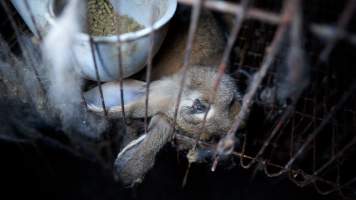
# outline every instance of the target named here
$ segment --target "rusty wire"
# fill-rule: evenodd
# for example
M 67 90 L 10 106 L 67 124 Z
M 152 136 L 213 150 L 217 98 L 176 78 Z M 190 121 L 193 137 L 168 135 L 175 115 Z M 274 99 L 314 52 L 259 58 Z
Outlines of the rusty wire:
M 297 181 L 293 178 L 299 176 L 312 178 L 315 181 L 312 183 L 320 182 L 325 184 L 328 185 L 333 188 L 333 189 L 323 192 L 318 192 L 323 195 L 327 195 L 347 187 L 353 183 L 356 182 L 356 177 L 353 178 L 346 182 L 342 184 L 341 185 L 316 175 L 306 173 L 302 170 L 300 169 L 296 169 L 290 168 L 285 171 L 289 173 L 289 175 L 292 182 L 301 187 L 304 187 L 308 184 L 301 183 Z M 176 139 L 180 141 L 184 141 L 182 142 L 188 144 L 193 147 L 196 143 L 196 139 L 179 133 L 176 133 Z M 270 161 L 262 160 L 261 158 L 257 161 L 264 166 L 264 172 L 268 175 L 268 172 L 266 173 L 267 169 L 268 166 L 273 167 L 277 169 L 283 170 L 284 166 L 277 164 L 274 163 Z M 256 158 L 245 154 L 241 152 L 237 152 L 236 151 L 232 152 L 233 157 L 234 156 L 245 159 L 250 160 L 250 161 L 256 159 Z M 210 149 L 212 152 L 217 147 L 213 144 L 212 144 L 199 140 L 197 144 L 206 149 Z
M 242 159 L 240 160 L 242 168 L 249 168 L 257 161 L 260 156 L 262 156 L 266 149 L 270 144 L 272 140 L 279 131 L 281 127 L 287 124 L 288 124 L 289 117 L 294 113 L 295 105 L 299 98 L 300 94 L 299 92 L 298 94 L 294 94 L 294 99 L 292 104 L 287 107 L 275 126 L 272 131 L 268 138 L 265 140 L 262 146 L 253 160 L 247 164 L 244 164 L 243 160 Z M 294 18 L 290 33 L 290 38 L 292 42 L 292 46 L 293 45 L 297 46 L 299 44 L 294 44 L 295 42 L 299 42 L 300 40 L 300 26 L 301 16 L 300 12 L 301 12 L 299 4 L 301 2 L 296 2 L 291 6 L 295 9 L 295 13 L 293 17 Z M 282 172 L 273 173 L 273 174 L 269 173 L 265 165 L 264 169 L 266 174 L 270 177 L 279 176 Z M 299 64 L 293 63 L 292 64 L 295 69 L 303 67 L 303 64 Z M 280 137 L 282 133 L 274 140 L 278 141 L 278 137 Z M 244 140 L 244 143 L 246 143 L 246 140 Z
M 145 107 L 144 126 L 144 130 L 146 134 L 148 131 L 148 112 L 149 98 L 150 90 L 149 92 L 150 87 L 151 77 L 152 64 L 153 58 L 153 53 L 154 49 L 153 48 L 154 44 L 154 40 L 155 34 L 154 36 L 155 31 L 153 27 L 154 21 L 154 8 L 153 5 L 151 9 L 150 20 L 150 25 L 152 30 L 149 37 L 150 39 L 150 46 L 148 54 L 147 62 L 146 77 L 146 86 L 145 103 Z
M 340 150 L 334 155 L 321 167 L 315 171 L 314 170 L 313 175 L 318 175 L 324 170 L 331 164 L 336 160 L 339 158 L 348 150 L 356 143 L 356 137 L 355 137 Z
M 331 109 L 329 113 L 323 120 L 319 126 L 310 134 L 305 142 L 299 149 L 296 153 L 287 163 L 284 168 L 284 170 L 289 169 L 294 162 L 295 162 L 296 158 L 300 156 L 305 151 L 308 146 L 313 140 L 329 122 L 335 114 L 349 99 L 350 97 L 356 89 L 356 81 L 354 81 L 351 86 L 347 91 L 341 98 L 339 102 Z
M 294 169 L 290 168 L 292 169 L 288 169 L 288 172 L 292 172 L 294 174 L 301 175 L 302 173 L 305 175 L 311 176 L 315 178 L 315 180 L 317 180 L 324 183 L 334 187 L 337 185 L 333 182 L 317 176 L 309 175 L 305 173 L 298 169 Z M 186 135 L 184 135 L 180 133 L 176 133 L 176 139 L 180 141 L 182 141 L 186 144 L 190 144 L 191 147 L 193 147 L 196 141 L 195 138 L 192 138 Z M 199 145 L 204 148 L 213 151 L 216 147 L 216 145 L 214 144 L 208 143 L 204 141 L 200 140 L 198 141 L 198 145 Z M 233 155 L 240 158 L 242 157 L 245 159 L 251 160 L 255 159 L 254 157 L 247 155 L 241 152 L 237 152 L 235 151 L 231 153 Z M 274 167 L 279 169 L 283 169 L 283 166 L 278 164 L 273 163 L 269 161 L 266 161 L 262 162 L 264 165 Z
M 249 166 L 254 162 L 258 162 L 264 166 L 264 170 L 267 175 L 272 177 L 280 175 L 288 171 L 289 178 L 297 185 L 303 187 L 312 182 L 318 193 L 325 195 L 338 191 L 341 196 L 344 197 L 342 189 L 356 181 L 356 177 L 340 185 L 340 180 L 339 167 L 337 166 L 338 170 L 336 179 L 336 183 L 319 177 L 320 173 L 326 169 L 339 158 L 356 143 L 355 137 L 340 150 L 333 153 L 331 158 L 326 162 L 320 168 L 309 174 L 300 169 L 292 169 L 291 166 L 299 155 L 303 153 L 316 136 L 350 97 L 355 89 L 355 83 L 353 83 L 351 88 L 340 98 L 341 100 L 331 109 L 329 114 L 325 117 L 315 116 L 322 106 L 326 109 L 326 104 L 314 107 L 313 115 L 296 110 L 295 111 L 289 107 L 282 116 L 280 122 L 273 130 L 270 136 L 264 144 L 256 156 L 252 157 L 245 154 L 246 142 L 246 137 L 243 144 L 241 153 L 232 152 L 232 154 L 241 158 L 240 165 L 245 166 L 242 160 L 246 159 L 250 160 Z M 297 125 L 292 125 L 292 132 L 290 144 L 290 159 L 285 166 L 275 164 L 265 160 L 261 156 L 271 140 L 281 127 L 283 123 L 290 115 L 297 115 L 302 116 Z M 356 44 L 356 35 L 347 32 L 346 27 L 354 9 L 355 1 L 350 0 L 340 18 L 336 27 L 331 25 L 319 24 L 311 22 L 308 29 L 315 35 L 320 38 L 325 38 L 329 40 L 321 55 L 326 54 L 327 58 L 330 52 L 334 47 L 336 42 L 342 38 L 347 40 L 352 44 Z M 276 40 L 281 38 L 281 28 L 284 33 L 286 28 L 292 19 L 292 12 L 285 12 L 281 15 L 255 8 L 249 8 L 246 12 L 246 18 L 256 19 L 256 20 L 275 25 L 279 24 L 277 31 L 263 63 L 259 70 L 266 65 L 266 61 L 273 62 L 273 54 L 278 44 Z M 221 1 L 210 1 L 208 0 L 202 3 L 204 7 L 215 11 L 243 16 L 244 12 L 243 5 Z M 316 126 L 316 121 L 320 121 L 320 125 L 314 128 L 313 132 L 307 138 L 302 147 L 293 154 L 293 148 L 295 132 L 300 125 L 301 127 L 303 119 L 312 119 L 298 136 L 305 135 L 312 125 Z M 327 191 L 321 191 L 316 184 L 320 181 L 327 184 L 333 188 Z M 268 165 L 280 169 L 277 173 L 270 174 L 267 169 Z M 189 5 L 193 4 L 193 0 L 177 0 L 181 3 Z M 243 100 L 251 104 L 252 102 L 252 97 L 246 95 Z M 232 129 L 230 133 L 234 133 L 239 125 L 240 121 Z M 195 139 L 194 145 L 201 145 L 202 141 Z M 300 182 L 295 179 L 298 176 L 302 176 L 304 180 Z M 255 84 L 255 93 L 260 84 Z M 341 126 L 341 124 L 334 124 L 335 127 Z M 315 98 L 313 98 L 313 104 L 316 105 Z M 331 95 L 336 92 L 333 90 Z M 333 142 L 333 151 L 335 151 Z M 284 30 L 280 27 L 284 26 Z M 303 99 L 307 100 L 307 96 Z M 323 111 L 328 113 L 328 110 Z M 256 74 L 259 75 L 258 71 Z
M 343 29 L 339 29 L 333 25 L 329 25 L 314 23 L 313 22 L 308 26 L 312 33 L 321 38 L 326 38 L 332 40 L 336 39 L 337 40 L 343 38 L 347 39 L 352 44 L 356 45 L 356 35 L 350 33 Z M 268 24 L 277 25 L 281 23 L 282 17 L 278 14 L 268 11 L 257 8 L 250 8 L 246 14 L 246 19 L 252 19 L 260 21 Z M 241 10 L 238 12 L 241 16 L 242 5 L 225 1 L 206 0 L 203 5 L 205 8 L 219 12 L 232 14 L 236 14 L 236 10 Z M 178 2 L 187 5 L 192 5 L 194 0 L 178 0 Z M 339 34 L 335 34 L 336 31 Z
M 289 26 L 295 13 L 294 8 L 295 4 L 299 2 L 298 0 L 289 0 L 285 5 L 283 12 L 283 19 L 275 34 L 274 38 L 271 43 L 270 47 L 268 47 L 264 60 L 260 68 L 254 75 L 248 90 L 243 98 L 242 106 L 239 113 L 235 118 L 232 126 L 225 137 L 220 140 L 217 149 L 217 154 L 219 155 L 230 154 L 233 149 L 234 142 L 230 142 L 235 140 L 234 136 L 235 132 L 239 129 L 244 120 L 246 120 L 250 112 L 250 108 L 253 103 L 253 99 L 257 91 L 266 75 L 276 56 L 282 44 L 283 38 L 288 29 Z
M 122 56 L 122 50 L 121 45 L 124 43 L 119 39 L 119 40 L 117 44 L 118 46 L 118 64 L 119 76 L 120 94 L 120 99 L 122 112 L 122 116 L 124 124 L 124 127 L 126 131 L 126 129 L 127 123 L 125 111 L 124 100 L 124 94 L 123 75 Z
M 40 41 L 42 41 L 43 38 L 38 26 L 37 21 L 35 19 L 30 7 L 28 3 L 28 0 L 24 0 L 24 5 L 25 3 L 26 8 L 29 12 L 30 18 L 32 23 L 33 23 L 35 30 L 37 36 Z
M 109 116 L 106 108 L 104 96 L 103 94 L 101 81 L 99 72 L 98 67 L 97 59 L 95 53 L 95 47 L 96 43 L 93 41 L 93 37 L 91 36 L 89 36 L 89 40 L 91 52 L 92 54 L 93 62 L 95 70 L 96 77 L 97 81 L 97 85 L 99 90 L 101 103 L 103 108 L 105 117 Z
M 348 24 L 351 19 L 355 9 L 356 9 L 356 1 L 354 0 L 349 0 L 344 9 L 338 21 L 336 30 L 335 37 L 330 40 L 329 41 L 327 45 L 321 53 L 320 56 L 320 60 L 324 62 L 326 61 L 329 56 L 329 55 L 334 48 L 336 44 L 340 37 L 339 34 L 340 36 L 339 32 L 341 32 L 346 29 Z
M 257 154 L 248 164 L 244 164 L 243 160 L 242 159 L 244 157 L 241 157 L 241 165 L 244 168 L 249 168 L 257 161 L 260 156 L 262 156 L 265 151 L 266 147 L 267 148 L 271 141 L 279 131 L 284 124 L 287 119 L 291 114 L 293 112 L 294 108 L 293 106 L 289 106 L 280 119 L 275 127 L 272 131 L 270 135 L 265 141 L 263 144 L 263 145 Z M 244 142 L 245 143 L 246 143 L 245 139 Z
M 353 178 L 352 178 L 348 181 L 340 185 L 340 183 L 336 183 L 336 184 L 332 189 L 324 191 L 320 189 L 318 185 L 317 186 L 317 181 L 314 181 L 313 184 L 314 187 L 319 194 L 324 195 L 328 195 L 334 192 L 338 191 L 341 196 L 346 199 L 347 198 L 341 190 L 347 187 L 355 182 L 356 182 L 356 177 Z
M 344 199 L 346 199 L 347 198 L 344 193 L 340 187 L 340 167 L 339 163 L 336 163 L 336 187 L 330 190 L 324 191 L 320 188 L 317 181 L 313 180 L 313 177 L 310 177 L 302 182 L 302 186 L 312 183 L 316 191 L 320 194 L 325 195 L 329 194 L 330 191 L 338 191 L 339 195 Z M 333 120 L 333 127 L 331 141 L 331 156 L 332 156 L 331 160 L 338 160 L 339 158 L 343 153 L 336 157 L 334 157 L 336 153 L 335 133 L 337 127 L 335 123 L 335 120 Z M 317 152 L 316 154 L 316 152 L 315 139 L 313 142 L 313 171 L 314 171 L 313 175 L 318 176 L 318 173 L 314 173 L 316 172 L 316 162 L 315 164 Z M 315 110 L 317 109 L 313 109 L 313 115 L 315 116 L 316 111 Z M 320 167 L 318 171 L 321 169 Z
M 232 3 L 225 1 L 218 1 L 206 0 L 203 4 L 204 7 L 208 9 L 217 11 L 236 15 L 236 14 L 241 16 L 242 15 L 243 7 L 242 5 L 236 3 Z M 246 18 L 249 18 L 259 20 L 267 23 L 274 24 L 279 24 L 281 19 L 279 15 L 259 9 L 255 8 L 250 8 L 246 13 Z M 184 4 L 188 5 L 192 5 L 194 1 L 195 0 L 178 0 L 178 2 Z
M 211 104 L 215 101 L 217 92 L 222 78 L 225 73 L 229 60 L 230 55 L 236 40 L 239 32 L 242 26 L 246 13 L 248 9 L 248 5 L 250 2 L 250 0 L 243 0 L 242 5 L 241 15 L 239 15 L 240 11 L 241 10 L 237 10 L 236 13 L 235 20 L 235 24 L 231 31 L 225 50 L 224 50 L 222 58 L 218 68 L 218 74 L 214 82 L 211 95 L 210 97 L 210 101 L 208 102 L 208 106 L 207 110 L 204 114 L 201 130 L 196 140 L 200 139 L 201 135 L 205 130 L 205 127 L 208 113 L 209 113 L 211 106 Z
M 177 117 L 179 111 L 179 107 L 181 99 L 183 93 L 184 85 L 186 78 L 187 73 L 189 66 L 189 62 L 192 50 L 193 40 L 194 42 L 194 36 L 196 32 L 202 5 L 202 4 L 204 0 L 195 0 L 193 6 L 193 10 L 191 15 L 191 19 L 189 29 L 187 42 L 184 57 L 182 69 L 182 77 L 179 84 L 179 89 L 175 106 L 173 120 L 173 132 L 174 134 L 173 139 L 175 135 L 175 129 Z

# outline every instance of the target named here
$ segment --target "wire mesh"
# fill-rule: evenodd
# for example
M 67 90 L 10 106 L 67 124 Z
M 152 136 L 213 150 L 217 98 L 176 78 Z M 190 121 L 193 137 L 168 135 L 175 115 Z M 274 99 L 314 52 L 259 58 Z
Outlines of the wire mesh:
M 353 35 L 349 33 L 342 34 L 345 30 L 353 14 L 354 10 L 353 5 L 355 1 L 349 1 L 346 5 L 335 27 L 331 25 L 323 25 L 312 22 L 308 22 L 310 31 L 318 38 L 326 38 L 326 29 L 333 30 L 336 35 L 331 36 L 324 48 L 317 58 L 317 64 L 312 67 L 312 72 L 315 77 L 305 93 L 296 103 L 296 109 L 293 104 L 282 110 L 282 111 L 272 105 L 259 101 L 270 114 L 266 116 L 275 115 L 279 116 L 273 128 L 266 132 L 267 137 L 261 143 L 255 156 L 246 150 L 248 142 L 246 138 L 248 134 L 244 137 L 241 153 L 233 152 L 232 154 L 240 157 L 240 165 L 245 168 L 251 168 L 253 164 L 262 165 L 267 176 L 273 177 L 281 175 L 288 171 L 289 178 L 299 186 L 303 187 L 312 183 L 316 189 L 321 194 L 329 194 L 338 190 L 341 196 L 346 197 L 341 189 L 348 186 L 354 182 L 354 177 L 340 185 L 340 174 L 339 163 L 337 168 L 336 181 L 328 180 L 320 176 L 324 170 L 334 171 L 332 165 L 349 150 L 354 147 L 355 137 L 351 138 L 344 146 L 335 152 L 335 135 L 332 144 L 333 153 L 330 158 L 325 161 L 320 163 L 319 168 L 315 168 L 315 159 L 313 159 L 314 169 L 300 167 L 297 169 L 292 169 L 293 163 L 306 151 L 311 148 L 315 151 L 316 147 L 312 147 L 315 143 L 317 135 L 321 132 L 326 135 L 325 127 L 330 126 L 331 120 L 336 118 L 337 113 L 348 113 L 344 110 L 347 102 L 354 98 L 354 82 L 348 83 L 349 87 L 341 91 L 332 91 L 336 93 L 344 93 L 338 101 L 331 103 L 326 101 L 332 99 L 333 94 L 320 93 L 316 87 L 318 79 L 331 75 L 330 69 L 326 71 L 320 66 L 330 57 L 330 52 L 335 48 L 335 44 L 340 38 L 340 36 L 347 38 L 346 35 Z M 259 44 L 254 44 L 256 48 L 250 50 L 249 54 L 259 58 L 261 64 L 253 63 L 251 67 L 242 62 L 242 67 L 253 68 L 254 74 L 254 78 L 251 84 L 256 87 L 250 87 L 244 97 L 243 106 L 233 128 L 228 134 L 235 134 L 239 127 L 243 116 L 248 115 L 250 106 L 254 104 L 255 99 L 254 95 L 258 93 L 258 89 L 271 83 L 265 76 L 269 77 L 278 76 L 278 73 L 272 70 L 268 70 L 269 65 L 274 64 L 273 59 L 278 60 L 278 45 L 281 45 L 283 36 L 289 28 L 289 23 L 296 19 L 294 12 L 302 12 L 300 11 L 295 11 L 296 6 L 304 2 L 295 1 L 284 1 L 287 6 L 289 2 L 292 6 L 291 7 L 285 6 L 281 15 L 264 10 L 255 8 L 251 8 L 246 11 L 247 19 L 252 19 L 270 24 L 278 25 L 277 30 L 273 33 L 274 37 L 266 52 L 264 62 L 263 61 L 263 49 Z M 203 4 L 206 8 L 220 12 L 234 14 L 243 19 L 244 8 L 240 4 L 218 1 L 207 1 Z M 283 138 L 283 134 L 290 134 L 290 143 L 289 148 L 290 154 L 285 165 L 275 164 L 273 160 L 281 163 L 281 159 L 272 158 L 279 147 L 278 142 Z M 333 130 L 335 126 L 354 126 L 354 114 L 348 119 L 353 119 L 350 123 L 341 125 L 337 123 L 332 123 Z M 320 181 L 328 185 L 332 188 L 324 191 L 317 186 Z M 242 33 L 239 37 L 237 44 L 243 46 L 246 40 L 243 36 L 243 29 Z M 178 1 L 185 4 L 191 5 L 194 1 L 183 0 Z M 280 170 L 273 173 L 269 172 L 268 167 L 276 168 Z M 269 151 L 269 155 L 265 152 L 269 148 L 274 149 Z M 319 96 L 322 96 L 321 104 L 319 102 Z M 296 143 L 301 143 L 301 146 L 296 147 Z M 352 135 L 352 128 L 350 133 L 344 135 Z M 250 161 L 245 165 L 245 159 Z M 310 170 L 309 174 L 304 170 Z M 321 29 L 325 31 L 316 31 Z M 291 131 L 285 130 L 289 128 Z M 295 179 L 303 179 L 299 181 Z
M 223 57 L 219 66 L 219 78 L 215 82 L 211 99 L 214 97 L 222 75 L 227 71 L 230 54 L 235 53 L 234 48 L 239 47 L 238 60 L 233 61 L 229 70 L 235 72 L 241 69 L 245 69 L 251 72 L 252 76 L 251 82 L 243 98 L 242 107 L 232 128 L 218 144 L 211 144 L 176 132 L 175 139 L 185 141 L 193 146 L 200 145 L 217 153 L 213 167 L 214 171 L 221 156 L 230 154 L 239 158 L 241 167 L 245 168 L 258 167 L 262 166 L 265 174 L 270 177 L 278 176 L 287 173 L 290 180 L 300 187 L 304 187 L 312 184 L 320 194 L 326 195 L 338 192 L 340 196 L 346 198 L 355 196 L 350 192 L 356 181 L 356 174 L 342 173 L 343 169 L 355 167 L 348 155 L 355 150 L 356 137 L 354 133 L 356 126 L 355 96 L 356 84 L 352 77 L 342 80 L 348 73 L 348 69 L 338 69 L 333 60 L 332 55 L 340 41 L 351 45 L 350 50 L 356 46 L 356 36 L 350 32 L 348 27 L 351 23 L 355 11 L 356 1 L 350 0 L 345 4 L 340 16 L 336 19 L 334 15 L 329 15 L 330 21 L 323 21 L 315 18 L 316 13 L 307 19 L 303 18 L 303 25 L 309 33 L 306 44 L 311 62 L 310 67 L 311 79 L 310 83 L 296 101 L 284 107 L 280 107 L 261 99 L 260 94 L 263 89 L 274 85 L 277 78 L 282 75 L 274 66 L 284 58 L 278 54 L 283 48 L 284 38 L 292 33 L 292 25 L 304 11 L 316 11 L 309 7 L 316 6 L 300 0 L 283 0 L 283 7 L 279 14 L 265 9 L 255 7 L 255 2 L 245 0 L 240 3 L 225 1 L 199 0 L 178 0 L 179 3 L 192 6 L 191 21 L 183 64 L 183 72 L 187 72 L 194 37 L 201 9 L 208 9 L 223 14 L 234 15 L 235 23 L 230 33 Z M 246 134 L 241 135 L 242 144 L 240 152 L 233 148 L 236 133 L 240 133 L 239 129 L 243 120 L 248 120 L 255 105 L 262 107 L 266 117 L 261 121 L 262 134 L 258 136 Z M 148 59 L 146 92 L 145 133 L 148 126 L 147 112 L 151 68 L 152 64 L 154 31 L 150 34 L 151 42 Z M 180 83 L 180 89 L 178 93 L 173 122 L 174 128 L 186 75 L 184 75 Z M 96 66 L 97 83 L 99 90 L 103 109 L 107 115 L 100 77 Z M 94 52 L 97 41 L 90 39 L 95 67 L 98 60 Z M 121 75 L 120 80 L 122 110 L 125 110 L 124 105 L 123 79 Z M 13 20 L 10 10 L 5 9 L 15 30 L 19 27 Z M 314 45 L 318 39 L 327 41 L 324 46 Z M 122 64 L 119 57 L 119 74 L 122 74 Z M 118 41 L 119 56 L 121 43 L 126 41 Z M 255 41 L 255 33 L 262 38 Z M 10 41 L 20 37 L 17 33 Z M 206 121 L 207 111 L 203 117 Z M 7 7 L 6 3 L 2 3 L 3 7 Z M 351 69 L 351 75 L 356 70 Z M 227 141 L 233 139 L 233 143 Z M 124 120 L 126 125 L 125 113 Z M 204 130 L 205 122 L 202 128 Z

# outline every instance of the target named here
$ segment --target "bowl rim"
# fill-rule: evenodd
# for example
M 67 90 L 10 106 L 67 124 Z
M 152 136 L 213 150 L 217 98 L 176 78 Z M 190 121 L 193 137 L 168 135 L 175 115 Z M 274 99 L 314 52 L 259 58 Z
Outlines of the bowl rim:
M 158 20 L 153 23 L 153 26 L 149 26 L 134 32 L 130 32 L 118 35 L 102 36 L 91 36 L 92 40 L 99 43 L 121 43 L 130 42 L 146 36 L 150 34 L 152 31 L 156 31 L 168 23 L 169 21 L 174 15 L 176 11 L 178 2 L 176 1 L 178 0 L 167 0 L 168 4 L 168 8 L 162 17 Z M 49 22 L 52 26 L 56 26 L 55 16 L 53 8 L 53 5 L 55 0 L 50 0 L 48 3 L 49 16 L 47 16 Z M 89 34 L 83 32 L 79 32 L 78 35 L 79 39 L 84 40 L 89 40 L 90 38 Z

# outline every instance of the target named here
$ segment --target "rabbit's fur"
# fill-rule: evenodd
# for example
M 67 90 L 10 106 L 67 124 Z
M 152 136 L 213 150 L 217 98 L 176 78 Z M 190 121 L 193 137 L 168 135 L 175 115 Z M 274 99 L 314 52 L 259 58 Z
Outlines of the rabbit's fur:
M 188 38 L 189 24 L 190 24 L 189 11 L 188 13 L 181 9 L 173 19 L 172 23 L 170 25 L 166 39 L 154 60 L 152 71 L 151 80 L 156 80 L 160 79 L 164 76 L 168 76 L 178 72 L 183 64 L 184 56 Z M 224 39 L 224 34 L 220 30 L 217 23 L 212 13 L 206 10 L 202 10 L 192 45 L 192 50 L 189 62 L 192 65 L 218 65 L 221 59 L 224 49 L 225 42 Z
M 224 47 L 223 35 L 220 31 L 214 18 L 210 12 L 203 11 L 199 23 L 193 46 L 191 58 L 177 115 L 176 128 L 188 136 L 194 138 L 200 137 L 203 140 L 207 140 L 213 136 L 220 136 L 228 131 L 232 123 L 234 118 L 240 110 L 240 97 L 234 80 L 229 75 L 223 75 L 215 97 L 212 102 L 211 96 L 213 89 L 214 82 L 218 75 L 216 67 L 220 60 Z M 172 41 L 165 44 L 158 55 L 158 62 L 156 62 L 152 72 L 152 81 L 150 87 L 148 110 L 148 116 L 152 118 L 150 122 L 148 132 L 142 136 L 128 144 L 119 154 L 115 162 L 115 168 L 120 181 L 127 185 L 141 181 L 148 170 L 154 165 L 155 155 L 163 146 L 171 140 L 173 133 L 172 125 L 181 80 L 183 75 L 181 68 L 183 60 L 188 30 L 186 25 L 185 32 L 174 32 L 166 38 L 173 37 Z M 127 118 L 143 118 L 145 115 L 145 85 L 140 85 L 137 92 L 144 95 L 135 101 L 125 102 L 125 113 Z M 122 113 L 121 106 L 114 106 L 108 108 L 109 117 L 113 118 L 122 117 Z M 89 105 L 89 109 L 104 114 L 102 107 Z M 202 124 L 204 116 L 208 109 L 210 103 L 211 106 L 208 112 L 204 131 L 202 129 Z
M 239 94 L 234 81 L 230 76 L 224 75 L 221 81 L 213 102 L 210 102 L 211 94 L 212 94 L 214 81 L 217 77 L 217 68 L 209 66 L 189 66 L 181 100 L 178 111 L 177 122 L 177 126 L 184 131 L 193 136 L 201 132 L 202 120 L 204 116 L 205 110 L 194 110 L 198 100 L 207 110 L 209 102 L 211 105 L 209 112 L 207 116 L 206 125 L 206 131 L 211 134 L 219 134 L 228 130 L 234 117 L 239 110 Z M 173 119 L 174 115 L 175 107 L 181 80 L 183 74 L 180 70 L 180 72 L 171 76 L 160 79 L 151 83 L 150 88 L 148 111 L 148 116 L 153 116 L 160 113 L 166 115 L 169 119 Z M 142 96 L 139 100 L 128 103 L 125 107 L 125 113 L 128 118 L 143 118 L 145 113 L 145 96 Z M 121 105 L 108 110 L 109 116 L 113 118 L 122 116 Z M 146 87 L 142 87 L 143 92 Z
M 188 70 L 181 100 L 178 111 L 176 126 L 185 134 L 194 138 L 202 136 L 200 139 L 208 139 L 212 136 L 219 136 L 225 133 L 231 126 L 235 117 L 240 109 L 240 97 L 234 81 L 230 76 L 224 75 L 221 81 L 214 101 L 210 102 L 214 81 L 218 75 L 216 68 L 207 66 L 191 66 Z M 145 173 L 153 166 L 156 153 L 170 140 L 173 134 L 172 122 L 174 115 L 176 101 L 178 92 L 180 87 L 179 83 L 182 77 L 182 71 L 174 75 L 151 83 L 148 110 L 148 115 L 152 117 L 149 127 L 148 133 L 136 140 L 130 143 L 126 148 L 121 151 L 115 163 L 116 170 L 121 181 L 127 184 L 131 184 L 142 179 Z M 145 111 L 145 95 L 139 100 L 125 106 L 126 116 L 130 118 L 143 118 Z M 121 117 L 121 106 L 109 111 L 109 114 L 113 117 Z M 209 102 L 211 106 L 208 112 L 204 131 L 202 129 L 202 123 L 205 112 L 208 107 Z M 202 108 L 198 109 L 199 105 Z

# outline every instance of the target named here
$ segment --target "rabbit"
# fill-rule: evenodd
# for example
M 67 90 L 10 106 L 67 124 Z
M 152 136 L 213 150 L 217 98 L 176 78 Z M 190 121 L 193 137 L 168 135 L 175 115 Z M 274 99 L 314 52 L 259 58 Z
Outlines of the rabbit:
M 233 120 L 240 109 L 241 98 L 237 87 L 233 78 L 225 74 L 222 78 L 214 102 L 209 102 L 214 82 L 217 76 L 217 67 L 224 50 L 223 34 L 220 30 L 216 21 L 211 12 L 202 10 L 196 33 L 194 38 L 191 57 L 176 120 L 175 129 L 192 138 L 198 138 L 204 140 L 220 136 L 229 130 Z M 173 122 L 176 102 L 183 72 L 181 68 L 183 64 L 183 60 L 188 33 L 189 19 L 185 20 L 186 12 L 182 11 L 174 20 L 169 32 L 166 40 L 155 59 L 153 64 L 148 105 L 148 115 L 151 119 L 148 128 L 148 132 L 125 146 L 117 156 L 114 166 L 117 176 L 123 184 L 131 186 L 142 181 L 145 175 L 154 165 L 156 155 L 163 146 L 171 141 L 174 134 L 173 129 Z M 145 114 L 145 82 L 134 80 L 124 79 L 124 102 L 126 118 L 143 118 Z M 109 118 L 119 118 L 123 116 L 120 98 L 120 87 L 118 82 L 112 82 L 102 84 L 102 90 L 107 111 Z M 98 88 L 95 88 L 85 93 L 89 110 L 104 115 Z M 201 131 L 204 114 L 208 112 L 204 131 Z M 180 149 L 191 148 L 191 145 L 180 145 Z
M 199 139 L 208 140 L 214 136 L 218 137 L 227 132 L 230 128 L 236 115 L 239 112 L 241 99 L 238 89 L 233 78 L 228 75 L 223 75 L 213 102 L 209 102 L 214 82 L 218 75 L 217 68 L 212 66 L 196 66 L 189 66 L 181 100 L 178 110 L 176 128 L 180 130 L 186 135 L 193 138 L 197 138 L 202 132 L 202 124 L 205 112 L 208 112 L 204 132 Z M 148 133 L 133 141 L 126 146 L 119 154 L 115 162 L 115 167 L 120 180 L 126 184 L 129 185 L 141 180 L 148 170 L 153 166 L 156 153 L 167 143 L 172 139 L 173 133 L 173 121 L 176 102 L 182 76 L 183 72 L 181 71 L 173 75 L 165 77 L 151 83 L 149 96 L 148 109 L 148 116 L 152 118 L 149 126 Z M 137 87 L 134 93 L 125 95 L 129 101 L 125 105 L 125 113 L 127 118 L 143 118 L 145 115 L 145 85 L 141 82 L 137 82 Z M 118 83 L 107 83 L 102 86 L 104 97 L 108 97 L 111 93 L 115 93 L 117 100 L 113 101 L 106 107 L 110 118 L 117 118 L 122 117 L 121 105 L 112 102 L 119 102 L 119 95 L 120 88 Z M 99 92 L 95 87 L 91 93 L 84 94 L 88 100 L 88 108 L 92 111 L 103 114 L 105 110 L 100 106 L 98 99 L 92 101 L 94 92 Z M 129 80 L 125 80 L 124 87 L 130 86 L 128 90 L 133 88 L 133 82 Z

